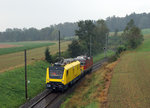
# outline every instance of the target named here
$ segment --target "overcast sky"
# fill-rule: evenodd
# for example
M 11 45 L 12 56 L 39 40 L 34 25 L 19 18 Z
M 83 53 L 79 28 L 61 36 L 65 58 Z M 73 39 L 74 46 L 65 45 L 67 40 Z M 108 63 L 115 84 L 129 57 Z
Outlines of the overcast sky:
M 144 12 L 149 13 L 150 11 L 150 0 L 0 0 L 0 31 L 4 31 L 7 28 L 22 28 L 26 27 L 27 28 L 31 27 L 35 27 L 39 29 L 45 27 L 55 24 L 66 22 L 75 22 L 81 20 L 92 19 L 90 20 L 104 19 L 109 16 L 113 16 L 114 15 L 123 17 L 127 14 L 130 14 L 134 12 L 138 13 L 142 13 Z

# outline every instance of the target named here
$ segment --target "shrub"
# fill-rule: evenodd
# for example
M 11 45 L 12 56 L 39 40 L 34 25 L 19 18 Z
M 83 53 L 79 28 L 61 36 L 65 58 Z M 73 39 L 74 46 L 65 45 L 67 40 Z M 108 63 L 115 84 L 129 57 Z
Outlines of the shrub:
M 50 63 L 52 62 L 52 58 L 50 54 L 49 48 L 47 47 L 45 51 L 45 60 Z

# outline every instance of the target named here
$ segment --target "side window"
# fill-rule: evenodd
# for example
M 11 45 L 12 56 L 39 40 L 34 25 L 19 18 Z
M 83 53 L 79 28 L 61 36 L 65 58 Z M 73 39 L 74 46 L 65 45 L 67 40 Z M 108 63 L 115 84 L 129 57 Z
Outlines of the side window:
M 67 71 L 67 77 L 68 75 L 68 69 Z

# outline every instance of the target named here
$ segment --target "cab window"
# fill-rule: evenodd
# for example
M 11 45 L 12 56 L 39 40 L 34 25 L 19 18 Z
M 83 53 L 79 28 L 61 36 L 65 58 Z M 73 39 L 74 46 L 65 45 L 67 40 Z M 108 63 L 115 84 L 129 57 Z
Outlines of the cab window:
M 49 67 L 49 77 L 53 79 L 62 79 L 63 75 L 64 69 L 60 67 L 56 67 L 55 69 L 55 67 L 51 67 L 50 69 Z

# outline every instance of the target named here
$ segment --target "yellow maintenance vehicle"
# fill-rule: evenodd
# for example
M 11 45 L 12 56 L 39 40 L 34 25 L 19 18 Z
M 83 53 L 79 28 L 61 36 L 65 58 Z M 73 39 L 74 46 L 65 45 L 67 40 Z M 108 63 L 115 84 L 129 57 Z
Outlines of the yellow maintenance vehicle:
M 47 68 L 46 77 L 46 87 L 49 89 L 51 89 L 55 91 L 63 91 L 76 82 L 81 76 L 80 62 L 74 59 L 64 59 L 64 61 L 60 63 L 55 63 L 54 66 L 51 66 Z

